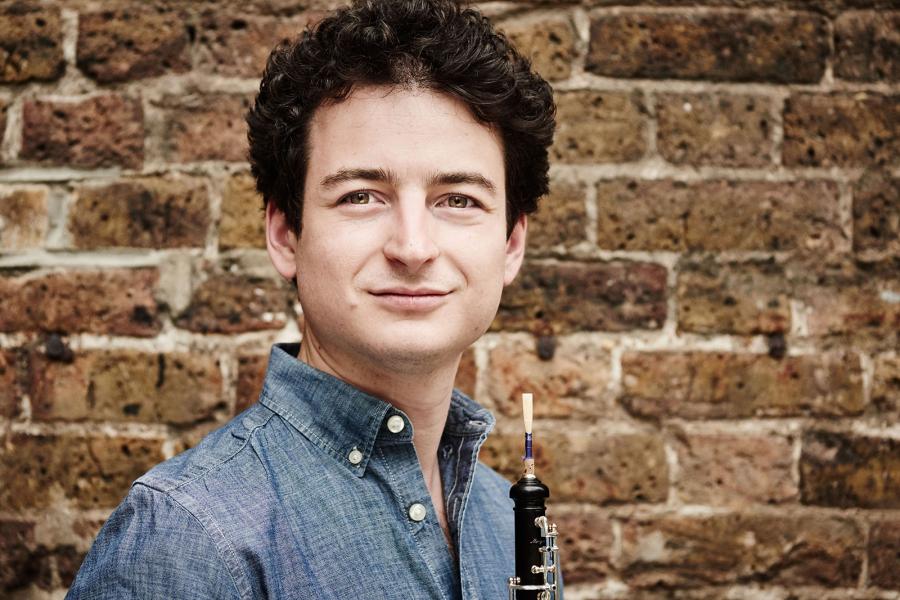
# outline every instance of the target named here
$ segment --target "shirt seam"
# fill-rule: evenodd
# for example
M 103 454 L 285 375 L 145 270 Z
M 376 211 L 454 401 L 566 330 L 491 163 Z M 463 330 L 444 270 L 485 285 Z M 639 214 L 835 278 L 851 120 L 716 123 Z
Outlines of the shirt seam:
M 198 523 L 203 531 L 216 549 L 216 555 L 223 564 L 237 593 L 240 598 L 251 598 L 249 584 L 247 584 L 243 575 L 235 575 L 235 571 L 241 573 L 235 557 L 222 556 L 223 552 L 233 554 L 233 550 L 221 530 L 213 520 L 209 518 L 209 526 L 214 527 L 223 544 L 217 542 L 216 537 L 211 534 L 207 525 L 203 519 L 170 492 L 157 488 L 145 482 L 136 482 L 136 484 L 163 495 L 168 498 Z M 198 512 L 205 512 L 189 495 L 179 493 L 192 504 Z M 236 579 L 241 579 L 244 583 L 244 591 Z

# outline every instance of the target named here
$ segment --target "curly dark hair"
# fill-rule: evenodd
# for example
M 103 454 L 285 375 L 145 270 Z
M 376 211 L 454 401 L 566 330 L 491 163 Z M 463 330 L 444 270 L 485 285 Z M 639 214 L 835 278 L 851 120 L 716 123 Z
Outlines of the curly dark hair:
M 416 86 L 449 94 L 463 101 L 480 121 L 498 129 L 503 144 L 507 198 L 507 225 L 510 232 L 520 215 L 535 212 L 538 199 L 548 192 L 548 152 L 555 126 L 555 107 L 550 86 L 531 69 L 531 64 L 475 9 L 461 7 L 451 0 L 356 0 L 302 33 L 295 41 L 278 45 L 269 56 L 255 103 L 248 113 L 249 159 L 257 187 L 265 202 L 274 201 L 298 235 L 301 231 L 303 192 L 309 154 L 308 133 L 313 112 L 325 101 L 341 101 L 358 85 L 387 85 Z

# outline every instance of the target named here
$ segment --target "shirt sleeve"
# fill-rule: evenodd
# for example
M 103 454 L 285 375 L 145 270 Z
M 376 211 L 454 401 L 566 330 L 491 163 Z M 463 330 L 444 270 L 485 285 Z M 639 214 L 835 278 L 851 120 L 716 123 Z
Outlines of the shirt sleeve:
M 106 522 L 85 559 L 67 595 L 66 599 L 147 599 L 156 598 L 179 599 L 238 599 L 239 595 L 233 579 L 208 533 L 194 516 L 167 494 L 137 483 Z

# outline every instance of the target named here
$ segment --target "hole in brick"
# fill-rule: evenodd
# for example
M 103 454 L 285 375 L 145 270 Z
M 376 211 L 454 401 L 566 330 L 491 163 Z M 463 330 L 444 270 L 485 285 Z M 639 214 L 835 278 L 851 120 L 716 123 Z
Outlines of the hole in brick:
M 197 35 L 196 28 L 192 25 L 188 25 L 187 27 L 186 25 L 186 30 L 188 37 L 191 42 L 194 42 L 196 39 L 196 33 Z
M 38 27 L 43 27 L 46 25 L 46 21 L 42 18 L 37 18 L 35 22 Z
M 241 19 L 236 19 L 231 22 L 230 26 L 232 30 L 243 30 L 247 28 L 247 22 Z

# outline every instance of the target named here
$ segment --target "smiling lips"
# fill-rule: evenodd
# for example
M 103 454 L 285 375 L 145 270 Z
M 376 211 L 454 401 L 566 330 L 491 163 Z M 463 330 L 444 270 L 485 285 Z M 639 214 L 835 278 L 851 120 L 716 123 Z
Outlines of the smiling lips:
M 377 290 L 370 292 L 382 304 L 391 309 L 405 311 L 429 311 L 443 304 L 451 292 L 429 288 L 407 288 L 398 287 Z

